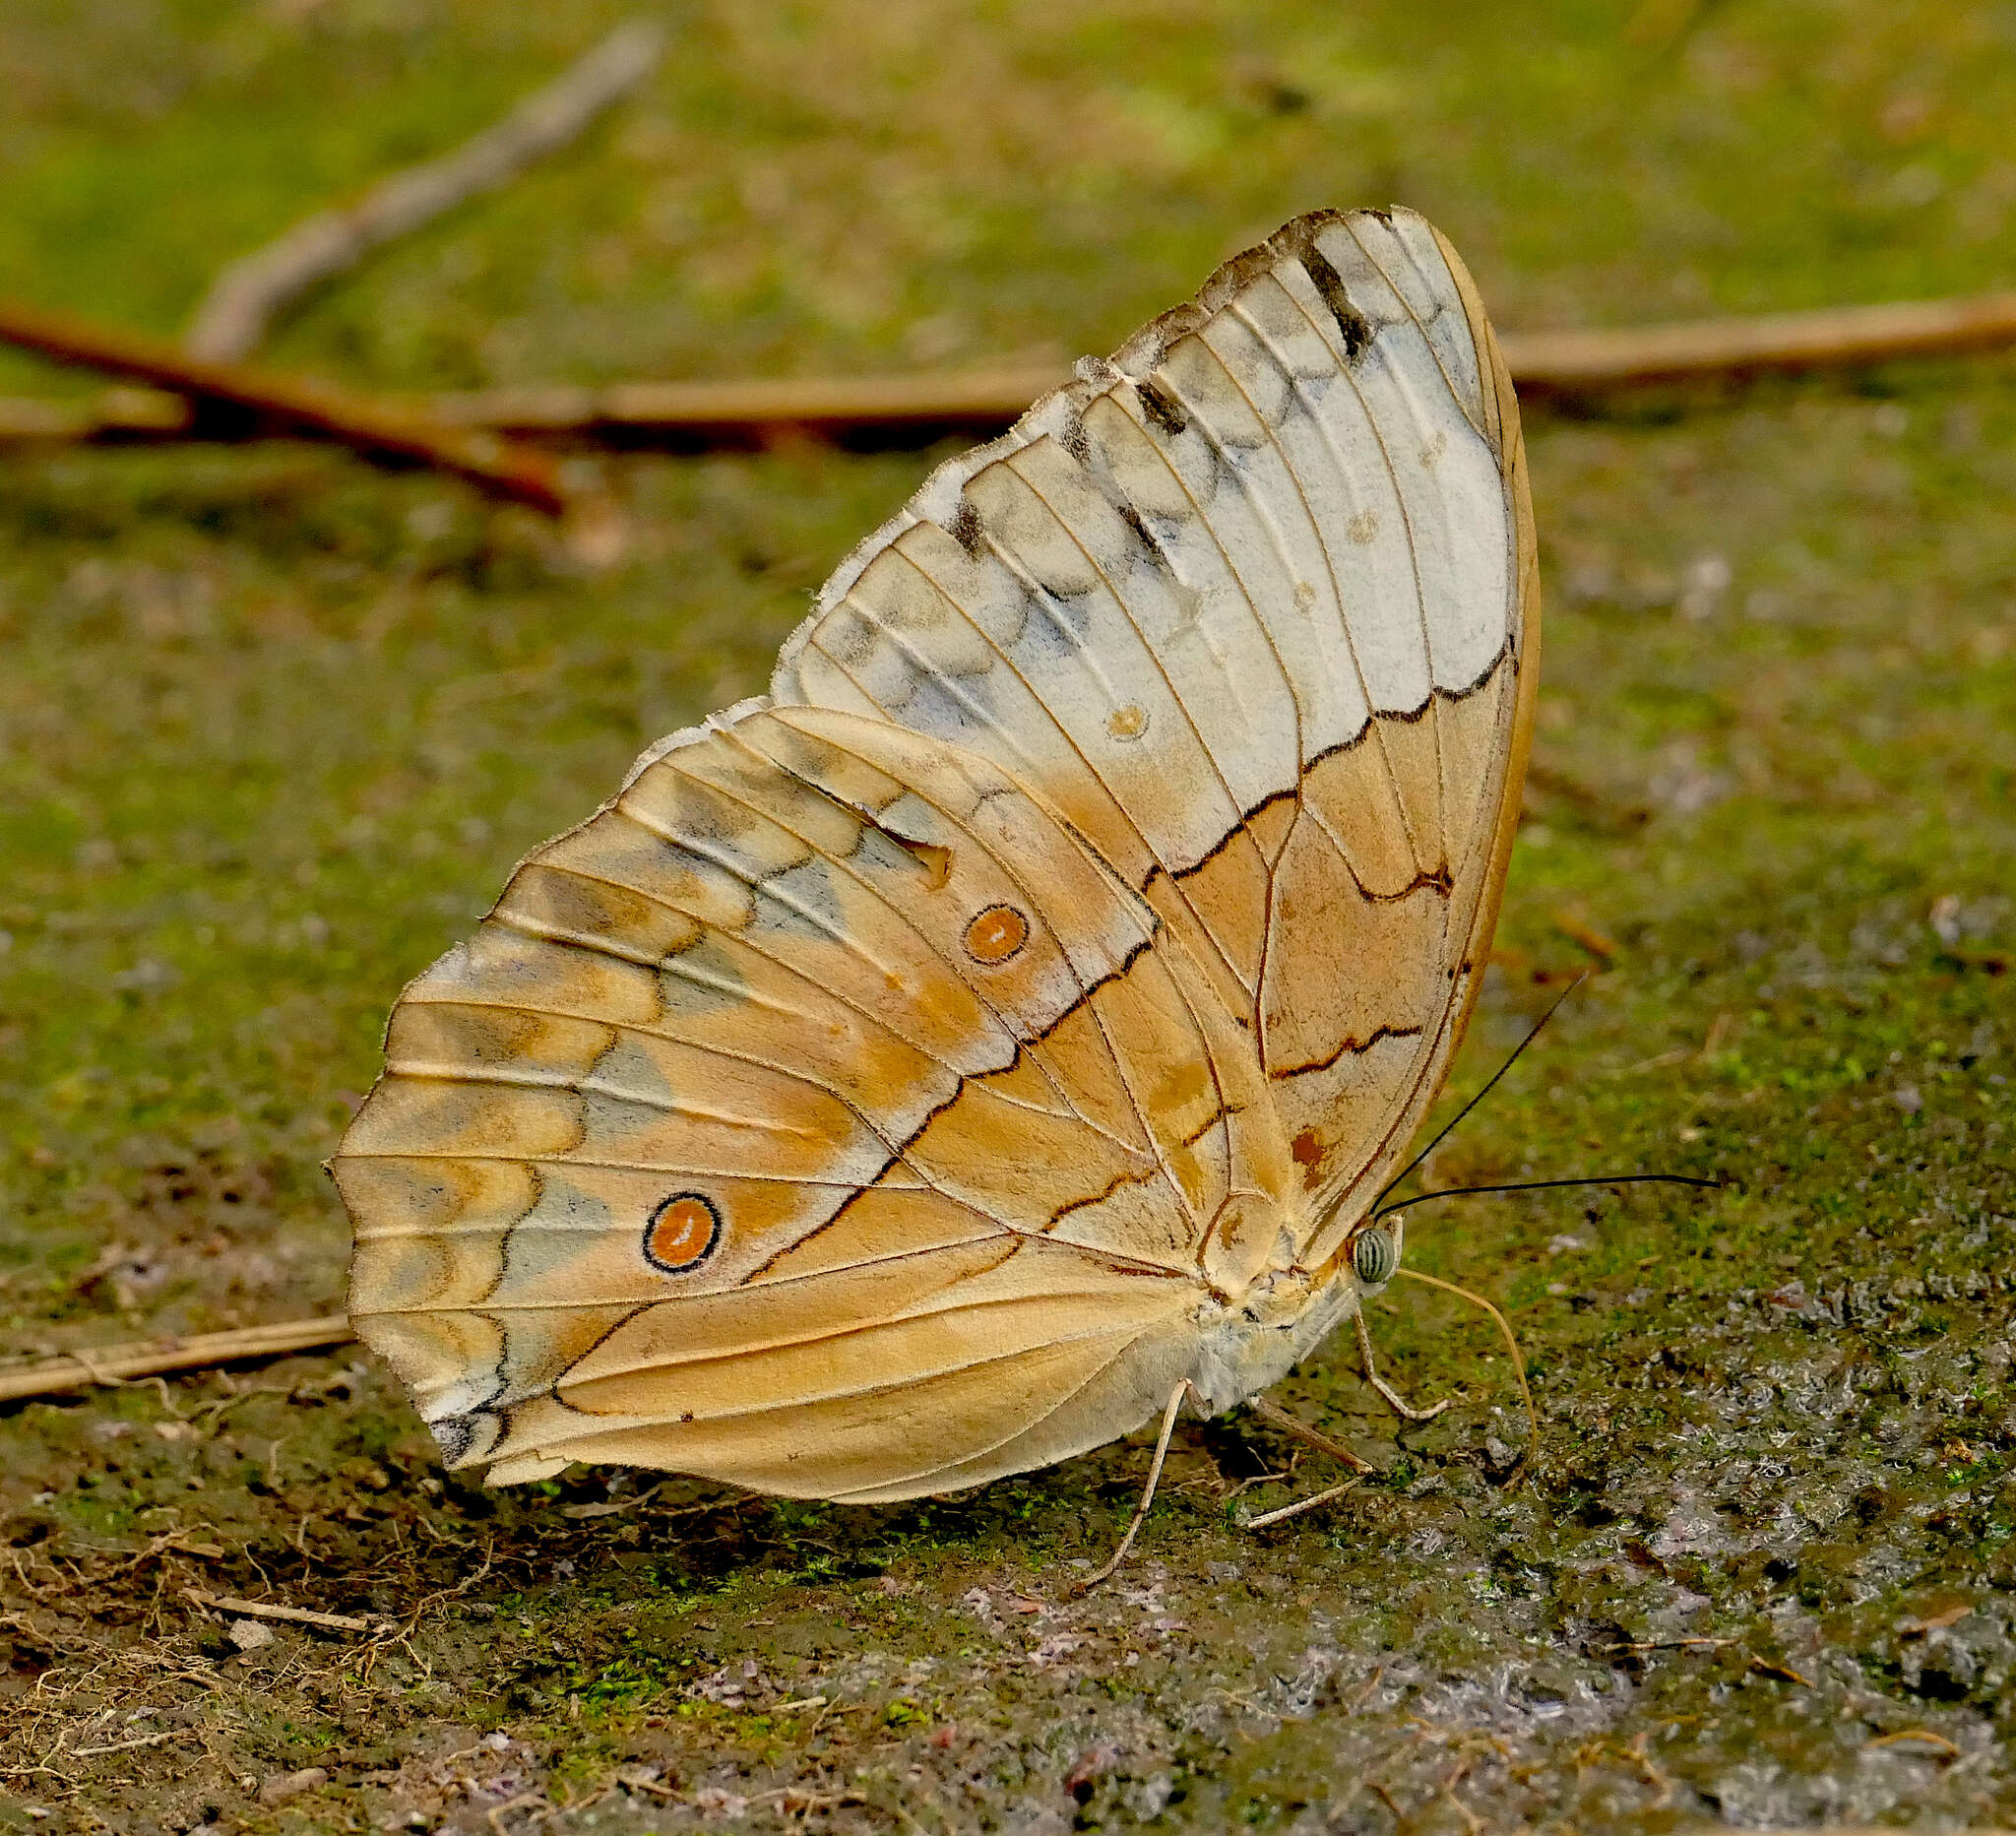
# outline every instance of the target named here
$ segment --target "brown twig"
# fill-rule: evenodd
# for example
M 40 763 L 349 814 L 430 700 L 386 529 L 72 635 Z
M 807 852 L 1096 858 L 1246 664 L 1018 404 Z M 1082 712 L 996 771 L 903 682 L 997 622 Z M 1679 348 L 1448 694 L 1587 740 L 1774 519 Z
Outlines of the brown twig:
M 564 387 L 506 389 L 431 398 L 428 410 L 446 423 L 530 437 L 583 437 L 608 444 L 719 446 L 762 445 L 795 433 L 832 438 L 866 435 L 891 439 L 928 439 L 952 431 L 990 431 L 1014 421 L 1040 396 L 1066 380 L 1069 371 L 1061 366 L 853 378 L 790 378 L 738 381 L 632 382 L 596 389 Z
M 614 443 L 679 441 L 709 444 L 759 442 L 795 429 L 820 434 L 925 435 L 1005 425 L 1065 377 L 1059 366 L 845 379 L 618 384 L 599 389 L 540 388 L 490 391 L 434 398 L 430 411 L 448 422 L 534 437 L 574 436 Z M 1963 353 L 2016 344 L 2016 293 L 1965 298 L 1857 306 L 1798 313 L 1728 317 L 1609 331 L 1506 334 L 1501 342 L 1506 361 L 1524 396 L 1574 395 L 1632 385 L 1781 371 L 1850 367 L 1903 357 Z
M 0 340 L 65 364 L 89 368 L 184 395 L 193 406 L 188 432 L 215 437 L 276 432 L 337 443 L 378 463 L 426 466 L 464 478 L 489 494 L 560 516 L 571 508 L 549 457 L 485 432 L 446 425 L 413 409 L 382 405 L 316 382 L 189 357 L 171 343 L 122 329 L 108 328 L 16 302 L 0 301 Z
M 1522 395 L 1573 394 L 1631 385 L 1754 373 L 1857 366 L 1903 357 L 1961 353 L 2016 344 L 2016 292 L 1991 295 L 1831 308 L 1806 312 L 1715 318 L 1610 331 L 1508 334 L 1501 341 L 1503 353 Z
M 80 1388 L 177 1371 L 211 1368 L 242 1361 L 330 1349 L 353 1342 L 356 1336 L 346 1315 L 334 1315 L 209 1334 L 169 1337 L 68 1354 L 9 1370 L 0 1368 L 0 1402 L 60 1393 Z
M 222 1614 L 309 1625 L 322 1629 L 367 1632 L 377 1629 L 377 1623 L 370 1619 L 268 1603 L 251 1602 L 237 1597 L 213 1595 L 194 1588 L 184 1588 L 184 1596 L 199 1607 Z
M 1553 927 L 1562 935 L 1579 946 L 1606 968 L 1620 954 L 1620 947 L 1613 939 L 1591 923 L 1585 917 L 1569 908 L 1558 908 L 1550 916 Z
M 76 402 L 29 397 L 0 399 L 0 443 L 80 442 L 125 442 L 188 437 L 194 417 L 188 400 L 180 396 L 156 390 L 118 387 Z
M 373 249 L 404 235 L 470 199 L 506 182 L 518 172 L 577 138 L 596 117 L 648 75 L 662 52 L 663 34 L 658 25 L 637 21 L 618 28 L 551 83 L 522 101 L 510 114 L 444 157 L 392 174 L 346 209 L 319 212 L 297 223 L 272 242 L 223 268 L 192 317 L 183 345 L 190 356 L 216 362 L 235 362 L 256 349 L 275 314 L 311 286 L 353 266 Z
M 1263 1513 L 1236 1518 L 1238 1528 L 1248 1531 L 1271 1526 L 1321 1507 L 1352 1491 L 1359 1482 L 1354 1478 L 1304 1498 Z
M 1909 1742 L 1923 1743 L 1941 1752 L 1946 1759 L 1959 1759 L 1963 1750 L 1948 1738 L 1928 1729 L 1915 1728 L 1895 1732 L 1873 1738 L 1865 1743 L 1866 1750 Z

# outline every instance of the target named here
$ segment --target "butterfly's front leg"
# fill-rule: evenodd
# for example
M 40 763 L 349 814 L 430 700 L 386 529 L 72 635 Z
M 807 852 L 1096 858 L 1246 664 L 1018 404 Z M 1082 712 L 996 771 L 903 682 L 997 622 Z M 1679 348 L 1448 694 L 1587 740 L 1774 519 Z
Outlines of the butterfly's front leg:
M 1424 1409 L 1413 1407 L 1391 1384 L 1377 1374 L 1372 1346 L 1363 1314 L 1361 1310 L 1353 1316 L 1364 1378 L 1394 1412 L 1406 1421 L 1418 1424 L 1434 1420 L 1451 1407 L 1454 1399 L 1446 1398 Z
M 1377 1469 L 1348 1446 L 1321 1432 L 1264 1395 L 1257 1395 L 1247 1399 L 1246 1407 L 1262 1420 L 1344 1464 L 1359 1475 L 1375 1473 Z

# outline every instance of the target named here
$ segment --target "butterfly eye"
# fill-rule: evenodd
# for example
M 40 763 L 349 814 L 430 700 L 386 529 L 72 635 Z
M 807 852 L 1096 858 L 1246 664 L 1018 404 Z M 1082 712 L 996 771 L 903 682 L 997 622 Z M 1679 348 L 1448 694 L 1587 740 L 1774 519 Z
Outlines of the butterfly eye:
M 717 1245 L 721 1233 L 720 1216 L 712 1202 L 702 1194 L 688 1191 L 665 1198 L 655 1209 L 645 1230 L 643 1247 L 646 1260 L 663 1273 L 684 1274 L 705 1261 Z
M 965 946 L 976 961 L 988 966 L 1000 965 L 1015 956 L 1026 944 L 1029 934 L 1028 919 L 1012 906 L 996 905 L 981 911 L 970 923 L 965 934 Z
M 1397 1268 L 1399 1253 L 1392 1235 L 1381 1229 L 1366 1229 L 1355 1239 L 1353 1249 L 1353 1266 L 1359 1282 L 1366 1286 L 1376 1286 L 1389 1280 Z

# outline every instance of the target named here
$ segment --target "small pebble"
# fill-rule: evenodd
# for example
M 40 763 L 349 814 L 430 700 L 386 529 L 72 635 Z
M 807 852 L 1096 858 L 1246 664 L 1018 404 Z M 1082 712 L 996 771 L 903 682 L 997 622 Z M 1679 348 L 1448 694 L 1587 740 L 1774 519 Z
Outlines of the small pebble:
M 270 1775 L 259 1787 L 257 1796 L 260 1803 L 269 1807 L 283 1804 L 326 1783 L 329 1776 L 325 1768 L 309 1767 L 289 1773 Z

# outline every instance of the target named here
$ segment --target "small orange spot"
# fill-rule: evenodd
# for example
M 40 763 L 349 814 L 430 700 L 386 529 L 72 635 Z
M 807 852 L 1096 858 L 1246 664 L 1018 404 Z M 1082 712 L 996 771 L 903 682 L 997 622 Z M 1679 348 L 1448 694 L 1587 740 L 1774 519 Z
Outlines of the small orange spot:
M 966 949 L 977 962 L 991 966 L 1007 962 L 1023 948 L 1029 938 L 1029 923 L 1022 914 L 1011 906 L 997 905 L 983 910 L 971 921 L 965 934 Z
M 1304 1171 L 1305 1187 L 1312 1188 L 1320 1182 L 1323 1148 L 1313 1129 L 1304 1128 L 1292 1140 L 1291 1149 L 1292 1158 Z
M 1146 730 L 1149 724 L 1147 712 L 1136 704 L 1126 704 L 1114 710 L 1108 717 L 1107 729 L 1115 739 L 1130 740 L 1140 737 Z
M 720 1218 L 711 1201 L 697 1193 L 680 1193 L 665 1200 L 656 1209 L 646 1230 L 644 1246 L 647 1260 L 665 1272 L 682 1273 L 698 1265 L 713 1251 L 720 1235 Z

